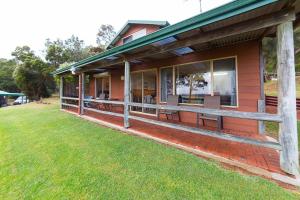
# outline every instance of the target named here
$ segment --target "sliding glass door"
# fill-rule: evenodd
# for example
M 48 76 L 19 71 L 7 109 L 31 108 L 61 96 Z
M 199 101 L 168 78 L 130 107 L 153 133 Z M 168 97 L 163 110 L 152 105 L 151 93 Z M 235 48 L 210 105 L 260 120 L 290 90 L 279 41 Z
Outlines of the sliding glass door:
M 141 103 L 152 104 L 156 104 L 157 90 L 157 84 L 156 86 L 157 79 L 156 74 L 156 70 L 148 70 L 150 71 L 137 72 L 133 72 L 131 75 L 131 100 L 132 102 Z M 131 106 L 131 111 L 135 111 L 145 113 L 152 114 L 156 114 L 156 109 L 144 108 Z
M 143 96 L 142 85 L 142 73 L 132 73 L 131 76 L 131 102 L 140 103 L 142 103 Z M 131 111 L 135 111 L 142 112 L 142 108 L 140 107 L 131 106 Z

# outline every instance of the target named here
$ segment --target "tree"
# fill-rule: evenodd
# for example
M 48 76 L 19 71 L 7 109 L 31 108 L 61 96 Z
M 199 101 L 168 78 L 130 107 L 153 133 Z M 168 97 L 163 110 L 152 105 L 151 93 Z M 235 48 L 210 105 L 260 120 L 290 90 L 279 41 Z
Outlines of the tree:
M 84 41 L 79 39 L 77 36 L 72 35 L 71 37 L 64 41 L 65 48 L 65 52 L 68 58 L 67 62 L 77 62 L 89 56 L 88 53 L 88 51 L 84 51 Z
M 276 37 L 272 38 L 267 37 L 263 39 L 262 46 L 263 53 L 265 65 L 266 72 L 272 73 L 276 73 L 277 67 L 277 46 Z M 296 71 L 299 72 L 300 70 L 300 29 L 296 29 L 294 32 L 294 37 L 295 55 Z
M 45 59 L 52 65 L 56 68 L 60 67 L 58 66 L 66 62 L 70 59 L 69 56 L 71 55 L 67 55 L 67 51 L 66 53 L 64 42 L 62 40 L 58 39 L 54 41 L 52 41 L 49 39 L 47 39 L 45 44 L 46 50 L 46 54 Z
M 205 75 L 206 74 L 198 72 L 200 73 L 196 73 L 188 74 L 176 80 L 176 84 L 180 87 L 188 87 L 189 89 L 189 103 L 191 103 L 192 99 L 192 95 L 193 91 L 197 90 L 199 88 L 203 88 L 207 86 L 208 84 L 208 83 L 205 79 Z
M 277 50 L 276 38 L 264 38 L 262 42 L 262 51 L 264 59 L 265 67 L 266 72 L 272 73 L 276 73 L 276 68 L 277 70 L 276 64 L 277 66 L 277 57 L 276 48 Z
M 13 77 L 17 85 L 29 98 L 29 99 L 36 100 L 40 99 L 40 97 L 49 97 L 55 88 L 55 84 L 52 75 L 50 74 L 55 68 L 51 67 L 40 58 L 35 55 L 33 51 L 32 52 L 28 46 L 21 47 L 17 47 L 15 51 L 12 54 L 15 58 L 18 64 L 13 73 Z
M 28 59 L 32 59 L 30 58 L 34 57 L 34 53 L 30 48 L 29 46 L 23 46 L 21 47 L 16 47 L 15 51 L 13 53 L 12 51 L 12 56 L 14 56 L 16 60 L 16 61 L 21 62 L 25 62 L 27 58 Z
M 65 40 L 58 39 L 54 41 L 47 39 L 45 43 L 46 51 L 45 49 L 46 54 L 45 58 L 48 62 L 48 63 L 56 68 L 58 68 L 61 64 L 66 63 L 78 62 L 79 61 L 90 56 L 94 55 L 98 50 L 94 50 L 93 47 L 89 46 L 85 46 L 84 41 L 79 39 L 77 36 L 72 35 L 71 37 Z
M 9 92 L 18 92 L 20 91 L 15 82 L 13 78 L 13 73 L 17 65 L 16 61 L 14 60 L 12 60 L 0 59 L 0 90 L 6 91 Z
M 99 47 L 103 47 L 106 48 L 107 46 L 113 39 L 116 35 L 116 33 L 113 26 L 108 24 L 102 24 L 98 30 L 96 41 Z

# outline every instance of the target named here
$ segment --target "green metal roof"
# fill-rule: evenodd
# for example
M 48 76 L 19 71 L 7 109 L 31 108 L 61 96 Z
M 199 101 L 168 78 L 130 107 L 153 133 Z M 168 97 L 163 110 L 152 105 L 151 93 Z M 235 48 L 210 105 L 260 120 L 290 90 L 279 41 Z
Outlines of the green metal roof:
M 235 16 L 267 5 L 273 3 L 280 1 L 281 0 L 236 0 L 229 3 L 190 18 L 180 22 L 173 25 L 168 26 L 148 35 L 142 37 L 120 46 L 115 47 L 99 54 L 90 57 L 82 60 L 67 67 L 56 70 L 53 74 L 55 75 L 69 71 L 72 68 L 77 69 L 94 62 L 102 60 L 111 56 L 113 56 L 144 46 L 154 43 L 172 36 L 198 28 L 203 26 Z
M 0 91 L 0 96 L 26 96 L 22 93 L 11 93 L 3 91 Z

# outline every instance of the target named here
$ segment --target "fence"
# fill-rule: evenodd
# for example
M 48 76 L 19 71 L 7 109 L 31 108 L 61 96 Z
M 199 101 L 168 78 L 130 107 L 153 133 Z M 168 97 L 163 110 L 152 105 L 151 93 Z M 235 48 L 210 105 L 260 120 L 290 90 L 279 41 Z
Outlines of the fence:
M 278 97 L 276 96 L 266 96 L 268 95 L 265 96 L 266 106 L 273 106 L 277 107 L 278 105 Z M 300 110 L 300 98 L 297 98 L 296 100 L 296 104 L 297 110 Z

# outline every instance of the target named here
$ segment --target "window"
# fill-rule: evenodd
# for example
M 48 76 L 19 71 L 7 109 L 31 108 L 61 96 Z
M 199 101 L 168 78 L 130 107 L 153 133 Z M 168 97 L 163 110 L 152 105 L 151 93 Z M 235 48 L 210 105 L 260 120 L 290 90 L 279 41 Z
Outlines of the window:
M 96 78 L 96 87 L 95 89 L 96 93 L 96 97 L 99 97 L 102 93 L 105 94 L 105 97 L 108 98 L 110 97 L 110 80 L 109 82 L 110 77 L 108 76 L 104 76 L 106 77 Z
M 236 100 L 236 78 L 235 59 L 233 58 L 229 58 L 231 59 L 227 59 L 217 60 L 213 62 L 213 66 L 214 90 L 214 94 L 219 94 L 221 97 L 221 104 L 224 105 L 235 106 L 237 105 Z
M 131 101 L 133 102 L 151 104 L 156 104 L 156 97 L 157 93 L 156 88 L 156 71 L 154 70 L 148 70 L 150 71 L 137 72 L 133 72 L 131 76 Z M 130 111 L 136 111 L 151 114 L 156 114 L 156 109 L 145 108 L 132 106 Z
M 130 36 L 123 38 L 123 44 L 125 44 L 131 42 L 133 40 L 133 36 L 131 34 Z
M 166 102 L 167 100 L 167 96 L 173 94 L 173 68 L 171 67 L 167 67 L 169 68 L 162 68 L 161 71 L 161 100 L 162 102 Z
M 197 104 L 203 104 L 205 95 L 221 95 L 221 105 L 230 106 L 237 106 L 236 69 L 235 58 L 226 58 L 228 59 L 223 59 L 200 62 L 178 66 L 166 68 L 162 68 L 160 71 L 161 82 L 160 80 L 161 88 L 161 102 L 167 102 L 167 95 L 175 94 L 179 96 L 180 103 Z M 176 80 L 173 83 L 173 77 Z
M 146 34 L 146 29 L 141 29 L 143 30 L 140 30 L 127 37 L 123 38 L 123 44 L 125 44 L 141 37 L 145 36 Z
M 211 79 L 210 62 L 198 62 L 200 63 L 195 63 L 176 67 L 176 95 L 180 95 L 180 102 L 183 103 L 199 104 L 203 104 L 205 94 L 206 95 L 210 95 L 211 93 Z

